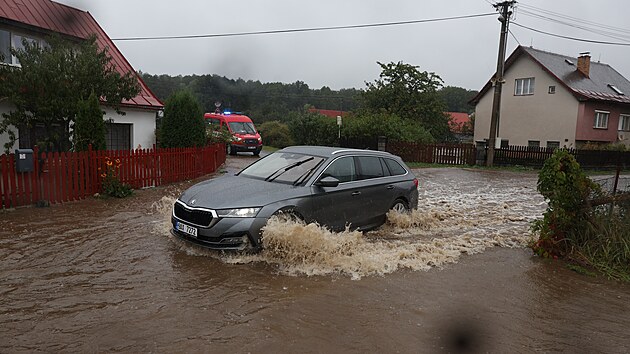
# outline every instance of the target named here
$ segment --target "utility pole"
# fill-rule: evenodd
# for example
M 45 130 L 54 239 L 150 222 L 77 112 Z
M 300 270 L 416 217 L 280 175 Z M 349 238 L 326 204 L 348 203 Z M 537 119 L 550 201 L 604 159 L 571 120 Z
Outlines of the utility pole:
M 494 87 L 494 93 L 489 135 L 488 144 L 488 151 L 486 165 L 490 167 L 493 166 L 495 151 L 496 140 L 499 126 L 501 99 L 503 80 L 506 45 L 509 26 L 509 21 L 512 14 L 511 9 L 516 2 L 517 1 L 505 1 L 494 5 L 493 5 L 500 13 L 499 20 L 501 23 L 501 29 L 496 73 L 494 78 L 492 79 Z

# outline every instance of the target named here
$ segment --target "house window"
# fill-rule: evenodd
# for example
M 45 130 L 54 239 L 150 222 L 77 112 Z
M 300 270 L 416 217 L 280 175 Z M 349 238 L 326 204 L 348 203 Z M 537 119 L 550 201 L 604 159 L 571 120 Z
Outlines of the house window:
M 630 115 L 626 114 L 623 114 L 621 116 L 620 114 L 619 125 L 618 131 L 630 131 Z
M 528 147 L 532 148 L 536 148 L 540 147 L 540 141 L 530 140 L 528 140 Z
M 12 45 L 15 50 L 24 50 L 25 48 L 23 41 L 25 41 L 31 44 L 36 44 L 39 42 L 38 41 L 32 38 L 31 38 L 16 34 L 12 34 Z M 15 65 L 20 65 L 18 58 L 16 56 L 12 56 L 14 66 Z
M 12 64 L 12 58 L 10 50 L 11 46 L 11 37 L 10 32 L 4 30 L 0 30 L 0 63 L 8 64 Z
M 0 63 L 15 65 L 19 65 L 19 60 L 15 56 L 11 54 L 11 48 L 18 50 L 23 50 L 24 48 L 23 40 L 36 45 L 46 45 L 43 41 L 33 38 L 13 33 L 9 31 L 4 30 L 0 30 Z
M 548 91 L 549 94 L 555 94 L 556 90 L 556 88 L 553 84 L 552 86 L 549 86 Z
M 515 79 L 515 95 L 532 95 L 534 92 L 534 83 L 535 79 L 533 77 L 529 78 Z
M 39 147 L 40 151 L 66 151 L 68 147 L 68 138 L 69 134 L 63 126 L 59 124 L 53 123 L 51 125 L 47 126 L 42 123 L 34 123 L 31 128 L 23 125 L 18 128 L 19 137 L 18 144 L 19 149 L 31 149 L 36 145 Z
M 560 142 L 558 141 L 547 141 L 547 148 L 551 148 L 556 149 L 560 147 Z
M 108 130 L 106 138 L 106 150 L 131 150 L 131 132 L 132 124 L 128 124 L 108 123 L 107 126 Z
M 610 113 L 606 111 L 595 111 L 594 124 L 593 128 L 602 129 L 607 129 L 609 115 Z

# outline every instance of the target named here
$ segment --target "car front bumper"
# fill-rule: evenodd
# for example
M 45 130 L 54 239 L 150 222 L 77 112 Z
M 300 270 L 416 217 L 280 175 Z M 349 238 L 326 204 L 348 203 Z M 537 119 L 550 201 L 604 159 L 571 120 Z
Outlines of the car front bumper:
M 249 144 L 242 144 L 232 143 L 231 146 L 232 150 L 236 152 L 260 152 L 262 149 L 262 144 L 251 145 Z
M 262 227 L 266 225 L 268 218 L 220 218 L 208 228 L 199 227 L 181 220 L 175 217 L 171 217 L 172 226 L 171 233 L 180 238 L 203 247 L 220 250 L 231 250 L 260 249 L 261 245 Z M 196 228 L 197 232 L 197 237 L 178 230 L 176 224 L 178 222 Z

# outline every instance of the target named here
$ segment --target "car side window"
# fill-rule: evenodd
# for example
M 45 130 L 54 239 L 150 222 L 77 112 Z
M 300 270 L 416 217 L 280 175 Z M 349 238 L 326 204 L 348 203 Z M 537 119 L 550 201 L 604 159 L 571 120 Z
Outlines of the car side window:
M 404 175 L 407 172 L 405 168 L 404 168 L 396 161 L 392 159 L 386 158 L 384 160 L 392 176 L 400 175 Z
M 323 173 L 321 177 L 326 177 L 331 176 L 337 179 L 341 182 L 348 182 L 357 180 L 356 168 L 353 157 L 341 157 L 330 164 Z
M 375 178 L 384 177 L 384 173 L 382 165 L 381 166 L 380 158 L 371 156 L 362 156 L 357 158 L 360 168 L 359 179 L 363 180 L 364 179 L 368 179 Z

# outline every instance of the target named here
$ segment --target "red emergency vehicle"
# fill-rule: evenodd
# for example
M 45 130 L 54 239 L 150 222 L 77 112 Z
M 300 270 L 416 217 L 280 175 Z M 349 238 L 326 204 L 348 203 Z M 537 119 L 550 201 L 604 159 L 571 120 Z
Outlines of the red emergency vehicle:
M 258 156 L 263 146 L 261 137 L 250 118 L 244 115 L 238 114 L 233 114 L 229 112 L 221 113 L 205 113 L 204 116 L 206 123 L 217 129 L 227 129 L 232 136 L 232 141 L 227 144 L 227 152 L 231 155 L 235 155 L 239 152 L 252 152 L 254 156 Z

